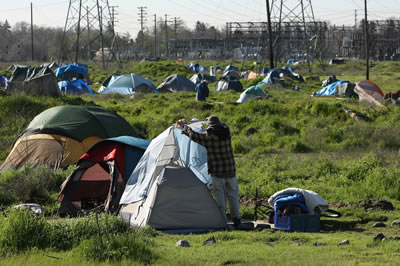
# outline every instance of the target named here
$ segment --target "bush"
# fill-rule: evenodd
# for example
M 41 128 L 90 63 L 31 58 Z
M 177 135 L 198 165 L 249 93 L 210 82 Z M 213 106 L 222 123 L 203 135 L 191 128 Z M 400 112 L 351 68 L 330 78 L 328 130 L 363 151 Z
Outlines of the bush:
M 118 235 L 107 237 L 96 236 L 84 241 L 76 248 L 76 252 L 82 257 L 90 260 L 101 261 L 119 261 L 124 259 L 128 259 L 140 262 L 146 264 L 151 264 L 156 257 L 151 248 L 154 244 L 152 240 L 147 238 L 139 232 L 135 232 L 127 235 Z
M 67 171 L 59 170 L 55 172 L 51 169 L 46 167 L 29 168 L 31 167 L 27 166 L 17 170 L 11 170 L 0 174 L 0 204 L 4 204 L 7 205 L 19 202 L 26 202 L 47 203 L 55 201 L 60 186 L 72 169 L 68 169 Z
M 35 218 L 30 211 L 24 210 L 17 210 L 13 209 L 9 214 L 7 218 L 1 217 L 0 220 L 1 225 L 0 230 L 0 254 L 5 255 L 17 253 L 34 248 L 45 248 L 47 245 L 47 235 L 48 225 L 44 217 L 40 216 Z
M 52 220 L 48 229 L 48 247 L 58 250 L 67 250 L 79 244 L 83 240 L 85 240 L 100 234 L 113 235 L 130 231 L 129 230 L 129 225 L 119 217 L 106 214 L 99 215 L 93 214 L 83 218 L 63 219 Z

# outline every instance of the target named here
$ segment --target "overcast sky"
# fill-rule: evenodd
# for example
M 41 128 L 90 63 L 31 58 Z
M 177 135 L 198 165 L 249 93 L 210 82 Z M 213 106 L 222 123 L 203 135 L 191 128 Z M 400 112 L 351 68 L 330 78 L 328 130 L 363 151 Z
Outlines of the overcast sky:
M 154 15 L 164 18 L 166 13 L 170 17 L 178 17 L 188 26 L 192 28 L 197 20 L 223 28 L 226 22 L 243 21 L 266 21 L 266 0 L 260 0 L 109 0 L 109 4 L 117 6 L 116 10 L 117 16 L 116 31 L 120 33 L 129 32 L 135 37 L 140 28 L 138 10 L 138 6 L 146 6 L 148 13 L 146 27 L 152 28 Z M 0 21 L 3 22 L 7 19 L 11 25 L 21 21 L 30 22 L 30 3 L 33 2 L 34 24 L 44 26 L 55 26 L 64 27 L 69 1 L 65 0 L 0 0 Z M 364 15 L 364 0 L 313 0 L 312 5 L 316 20 L 329 20 L 332 24 L 343 25 L 354 25 L 355 17 L 355 10 L 357 10 L 357 20 L 360 21 Z M 400 0 L 368 0 L 368 13 L 369 19 L 385 19 L 391 17 L 400 18 Z M 95 4 L 95 0 L 82 0 L 85 6 Z M 299 0 L 284 0 L 288 5 L 299 2 Z M 76 6 L 80 0 L 74 0 Z M 106 0 L 99 0 L 101 4 Z

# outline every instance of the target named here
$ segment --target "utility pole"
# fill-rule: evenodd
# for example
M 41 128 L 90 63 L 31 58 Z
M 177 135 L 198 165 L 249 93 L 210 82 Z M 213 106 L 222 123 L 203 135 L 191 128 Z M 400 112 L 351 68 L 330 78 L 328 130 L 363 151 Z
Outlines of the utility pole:
M 368 43 L 369 39 L 368 32 L 368 27 L 367 10 L 367 0 L 364 0 L 365 19 L 364 24 L 365 24 L 364 28 L 365 32 L 365 45 L 366 63 L 366 79 L 369 80 L 369 47 Z
M 157 57 L 157 17 L 155 13 L 154 16 L 154 57 Z
M 108 0 L 69 0 L 68 11 L 67 11 L 63 34 L 61 40 L 61 44 L 59 56 L 60 61 L 68 59 L 71 62 L 78 62 L 80 55 L 82 60 L 83 53 L 85 54 L 84 58 L 86 58 L 87 53 L 90 60 L 95 48 L 103 62 L 103 66 L 105 66 L 103 56 L 110 60 L 112 55 L 114 60 L 119 61 L 113 53 L 113 51 L 115 36 L 114 32 L 116 11 L 114 8 L 118 6 L 111 7 L 108 3 Z M 107 29 L 106 31 L 112 34 L 104 34 L 102 29 Z M 105 47 L 109 47 L 109 51 L 105 51 Z M 100 45 L 93 43 L 101 41 Z M 100 1 L 103 5 L 102 7 L 99 5 Z M 96 47 L 101 47 L 98 51 Z M 82 49 L 84 46 L 84 52 Z
M 91 59 L 90 48 L 90 29 L 89 24 L 90 26 L 89 13 L 89 8 L 90 7 L 86 6 L 87 18 L 87 26 L 88 24 L 87 31 L 88 40 L 87 41 L 88 54 L 87 56 L 89 61 Z
M 141 36 L 141 52 L 144 57 L 144 25 L 146 20 L 145 15 L 147 15 L 146 11 L 147 7 L 140 6 L 142 7 L 138 7 L 139 11 L 138 15 L 140 16 L 139 23 L 140 21 L 141 28 L 141 32 L 140 30 Z
M 266 0 L 267 14 L 268 30 L 269 48 L 270 66 L 271 69 L 274 68 L 273 48 L 272 32 L 271 21 L 271 17 L 269 1 L 270 0 Z
M 76 48 L 75 63 L 78 63 L 79 57 L 79 47 L 80 31 L 80 26 L 81 16 L 82 0 L 80 0 L 79 5 L 79 15 L 77 27 L 77 35 Z
M 33 6 L 31 1 L 30 5 L 31 11 L 31 59 L 33 63 L 34 59 L 34 46 L 33 39 L 34 41 L 33 30 Z
M 99 0 L 97 0 L 97 6 L 99 22 L 100 36 L 102 56 L 102 61 L 103 69 L 105 69 L 105 63 L 104 50 L 104 46 L 103 29 L 103 10 L 101 6 L 99 4 Z
M 115 16 L 118 14 L 115 12 L 115 8 L 118 8 L 118 6 L 110 6 L 111 10 L 111 24 L 113 34 L 115 31 L 115 22 L 118 22 L 115 20 Z
M 180 17 L 179 19 L 179 17 L 174 17 L 174 43 L 175 57 L 177 57 L 177 44 L 176 46 L 177 40 L 177 26 L 179 22 Z
M 168 20 L 168 16 L 169 15 L 165 14 L 165 49 L 166 57 L 168 57 L 168 24 L 167 26 Z
M 356 31 L 357 27 L 357 9 L 353 10 L 355 11 L 355 18 L 354 31 Z

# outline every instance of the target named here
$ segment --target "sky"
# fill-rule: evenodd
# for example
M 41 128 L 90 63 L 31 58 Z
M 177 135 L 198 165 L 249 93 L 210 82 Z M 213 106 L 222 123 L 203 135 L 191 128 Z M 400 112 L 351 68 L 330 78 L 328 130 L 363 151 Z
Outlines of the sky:
M 219 28 L 224 28 L 227 21 L 228 22 L 266 21 L 266 0 L 261 0 L 108 0 L 110 6 L 116 6 L 116 31 L 122 34 L 128 32 L 135 37 L 140 29 L 138 7 L 142 6 L 146 7 L 147 17 L 146 26 L 151 30 L 154 24 L 154 13 L 159 18 L 164 18 L 168 14 L 168 19 L 176 17 L 190 28 L 194 27 L 196 21 L 201 21 Z M 7 19 L 11 26 L 18 22 L 25 21 L 30 23 L 30 3 L 33 3 L 33 16 L 34 24 L 42 26 L 64 27 L 68 8 L 69 0 L 0 0 L 0 23 Z M 354 25 L 356 12 L 358 22 L 364 17 L 364 0 L 304 0 L 305 3 L 311 1 L 316 20 L 328 20 L 331 24 L 342 25 Z M 368 0 L 368 19 L 385 19 L 391 17 L 400 18 L 400 0 Z M 295 5 L 300 0 L 284 0 L 285 5 Z M 82 0 L 84 6 L 93 4 L 96 0 Z M 73 0 L 73 4 L 79 6 L 79 0 Z M 104 4 L 107 0 L 99 0 L 100 4 Z

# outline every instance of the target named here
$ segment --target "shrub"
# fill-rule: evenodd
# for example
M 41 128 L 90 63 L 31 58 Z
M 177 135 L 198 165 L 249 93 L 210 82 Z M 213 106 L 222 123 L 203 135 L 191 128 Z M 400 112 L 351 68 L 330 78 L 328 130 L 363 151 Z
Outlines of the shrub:
M 31 212 L 24 210 L 17 210 L 13 209 L 9 214 L 7 218 L 1 217 L 0 220 L 1 225 L 0 230 L 0 254 L 4 255 L 16 253 L 33 248 L 45 248 L 47 245 L 47 236 L 48 224 L 43 216 L 34 217 Z
M 128 259 L 140 262 L 146 264 L 151 264 L 156 257 L 151 248 L 154 244 L 152 240 L 146 237 L 139 232 L 134 232 L 127 235 L 116 235 L 109 237 L 96 236 L 84 241 L 77 247 L 76 252 L 84 258 L 97 261 L 119 261 L 124 259 Z
M 84 218 L 62 219 L 52 220 L 48 229 L 48 247 L 58 250 L 67 250 L 79 244 L 83 240 L 85 240 L 100 234 L 113 235 L 129 231 L 129 225 L 119 217 L 106 214 L 98 215 L 92 214 Z
M 67 176 L 71 169 L 66 170 L 68 171 L 59 170 L 55 172 L 51 169 L 46 167 L 29 168 L 31 167 L 27 166 L 20 169 L 7 171 L 0 174 L 0 204 L 5 204 L 7 205 L 19 202 L 30 202 L 45 203 L 54 202 L 60 186 Z

